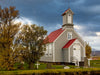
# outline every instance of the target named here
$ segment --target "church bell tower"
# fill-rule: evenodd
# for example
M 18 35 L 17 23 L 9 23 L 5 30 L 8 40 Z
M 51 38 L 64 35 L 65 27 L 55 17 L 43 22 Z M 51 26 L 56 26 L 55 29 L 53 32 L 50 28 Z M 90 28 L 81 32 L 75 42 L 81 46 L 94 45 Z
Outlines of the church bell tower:
M 62 28 L 73 28 L 73 14 L 74 14 L 70 8 L 68 9 L 62 14 L 63 18 L 63 23 Z

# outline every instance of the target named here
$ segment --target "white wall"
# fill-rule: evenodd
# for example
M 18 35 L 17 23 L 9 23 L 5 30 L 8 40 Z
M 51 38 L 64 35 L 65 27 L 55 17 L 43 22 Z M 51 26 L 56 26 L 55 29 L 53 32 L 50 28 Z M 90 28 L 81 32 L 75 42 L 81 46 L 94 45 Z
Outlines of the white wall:
M 47 57 L 51 57 L 53 54 L 53 44 L 51 43 L 47 44 L 46 45 L 46 49 L 45 56 Z
M 65 14 L 63 17 L 63 25 L 67 23 L 66 20 L 67 22 L 66 16 Z
M 44 56 L 41 57 L 40 61 L 49 62 L 53 62 L 53 43 L 48 43 L 50 44 L 46 44 L 46 50 Z
M 70 14 L 68 14 L 68 24 L 71 24 L 72 22 L 72 15 Z M 70 16 L 69 17 L 69 15 L 70 15 Z

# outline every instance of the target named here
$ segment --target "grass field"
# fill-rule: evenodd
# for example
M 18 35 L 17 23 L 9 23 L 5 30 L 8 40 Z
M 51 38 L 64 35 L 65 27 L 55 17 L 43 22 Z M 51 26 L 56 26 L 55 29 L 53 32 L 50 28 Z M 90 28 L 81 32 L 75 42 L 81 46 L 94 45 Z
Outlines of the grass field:
M 100 60 L 91 60 L 90 63 L 90 67 L 99 68 L 100 68 Z M 55 69 L 63 69 L 65 67 L 62 65 L 52 65 L 52 68 Z M 46 69 L 46 64 L 42 63 L 41 63 L 39 67 L 40 71 L 42 69 Z M 76 68 L 78 66 L 69 65 L 70 68 Z
M 63 69 L 64 66 L 62 65 L 51 65 L 51 68 L 56 69 Z M 40 69 L 38 70 L 47 69 L 47 64 L 43 63 L 40 63 L 39 68 Z M 36 68 L 36 65 L 33 66 Z
M 53 65 L 52 63 L 51 68 L 52 69 L 64 69 L 64 66 L 66 65 Z M 47 69 L 47 64 L 43 63 L 40 63 L 38 70 L 39 68 L 39 70 L 46 69 Z M 78 67 L 73 65 L 72 65 L 67 65 L 72 69 Z M 36 64 L 35 67 L 36 69 Z
M 91 60 L 90 63 L 90 67 L 99 68 L 100 68 L 100 60 Z M 55 65 L 51 64 L 51 69 L 64 69 L 64 65 Z M 45 63 L 40 63 L 38 70 L 39 68 L 39 70 L 48 69 L 47 66 L 47 64 Z M 28 66 L 29 66 L 26 62 L 23 66 L 24 71 L 25 70 L 28 70 Z M 17 68 L 19 67 L 18 66 L 22 64 L 16 63 L 15 66 L 16 71 L 17 70 L 21 70 Z M 71 68 L 76 68 L 78 66 L 71 65 L 67 65 Z M 34 69 L 36 69 L 36 65 L 34 63 Z
M 100 68 L 100 60 L 91 60 L 90 62 L 90 66 L 93 67 Z
M 47 69 L 47 64 L 41 63 L 40 62 L 39 69 L 37 70 L 28 70 L 27 67 L 29 65 L 25 64 L 24 68 L 25 66 L 26 70 L 22 70 L 8 71 L 0 71 L 0 75 L 7 75 L 5 74 L 9 75 L 13 75 L 11 74 L 15 75 L 19 74 L 20 75 L 20 74 L 27 75 L 25 74 L 29 75 L 34 74 L 36 73 L 41 74 L 43 75 L 47 73 L 47 74 L 50 73 L 51 73 L 51 75 L 54 73 L 54 74 L 58 73 L 58 75 L 62 75 L 60 74 L 66 75 L 63 73 L 76 73 L 76 75 L 78 74 L 82 74 L 82 75 L 86 72 L 88 75 L 88 72 L 92 72 L 93 73 L 94 71 L 94 74 L 100 74 L 100 60 L 91 60 L 90 64 L 92 65 L 90 66 L 94 68 L 75 68 L 78 66 L 69 65 L 70 69 L 63 69 L 64 67 L 64 65 L 51 65 L 52 69 Z M 16 66 L 19 64 L 14 65 Z M 36 69 L 36 64 L 35 67 Z

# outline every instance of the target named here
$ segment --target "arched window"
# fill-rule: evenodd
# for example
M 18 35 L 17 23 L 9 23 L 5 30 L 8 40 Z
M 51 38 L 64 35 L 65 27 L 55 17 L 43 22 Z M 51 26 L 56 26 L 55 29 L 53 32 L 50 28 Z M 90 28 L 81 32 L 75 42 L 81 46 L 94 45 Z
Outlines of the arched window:
M 71 14 L 68 14 L 68 23 L 71 24 L 72 23 Z
M 67 37 L 68 40 L 72 39 L 72 32 L 68 32 Z

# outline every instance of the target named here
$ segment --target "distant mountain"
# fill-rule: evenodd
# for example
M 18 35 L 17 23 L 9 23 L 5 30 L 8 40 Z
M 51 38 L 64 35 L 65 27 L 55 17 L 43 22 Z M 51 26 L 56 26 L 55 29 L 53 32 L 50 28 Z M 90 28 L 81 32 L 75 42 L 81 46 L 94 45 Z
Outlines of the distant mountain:
M 100 50 L 92 49 L 92 54 L 90 55 L 95 56 L 100 56 Z

